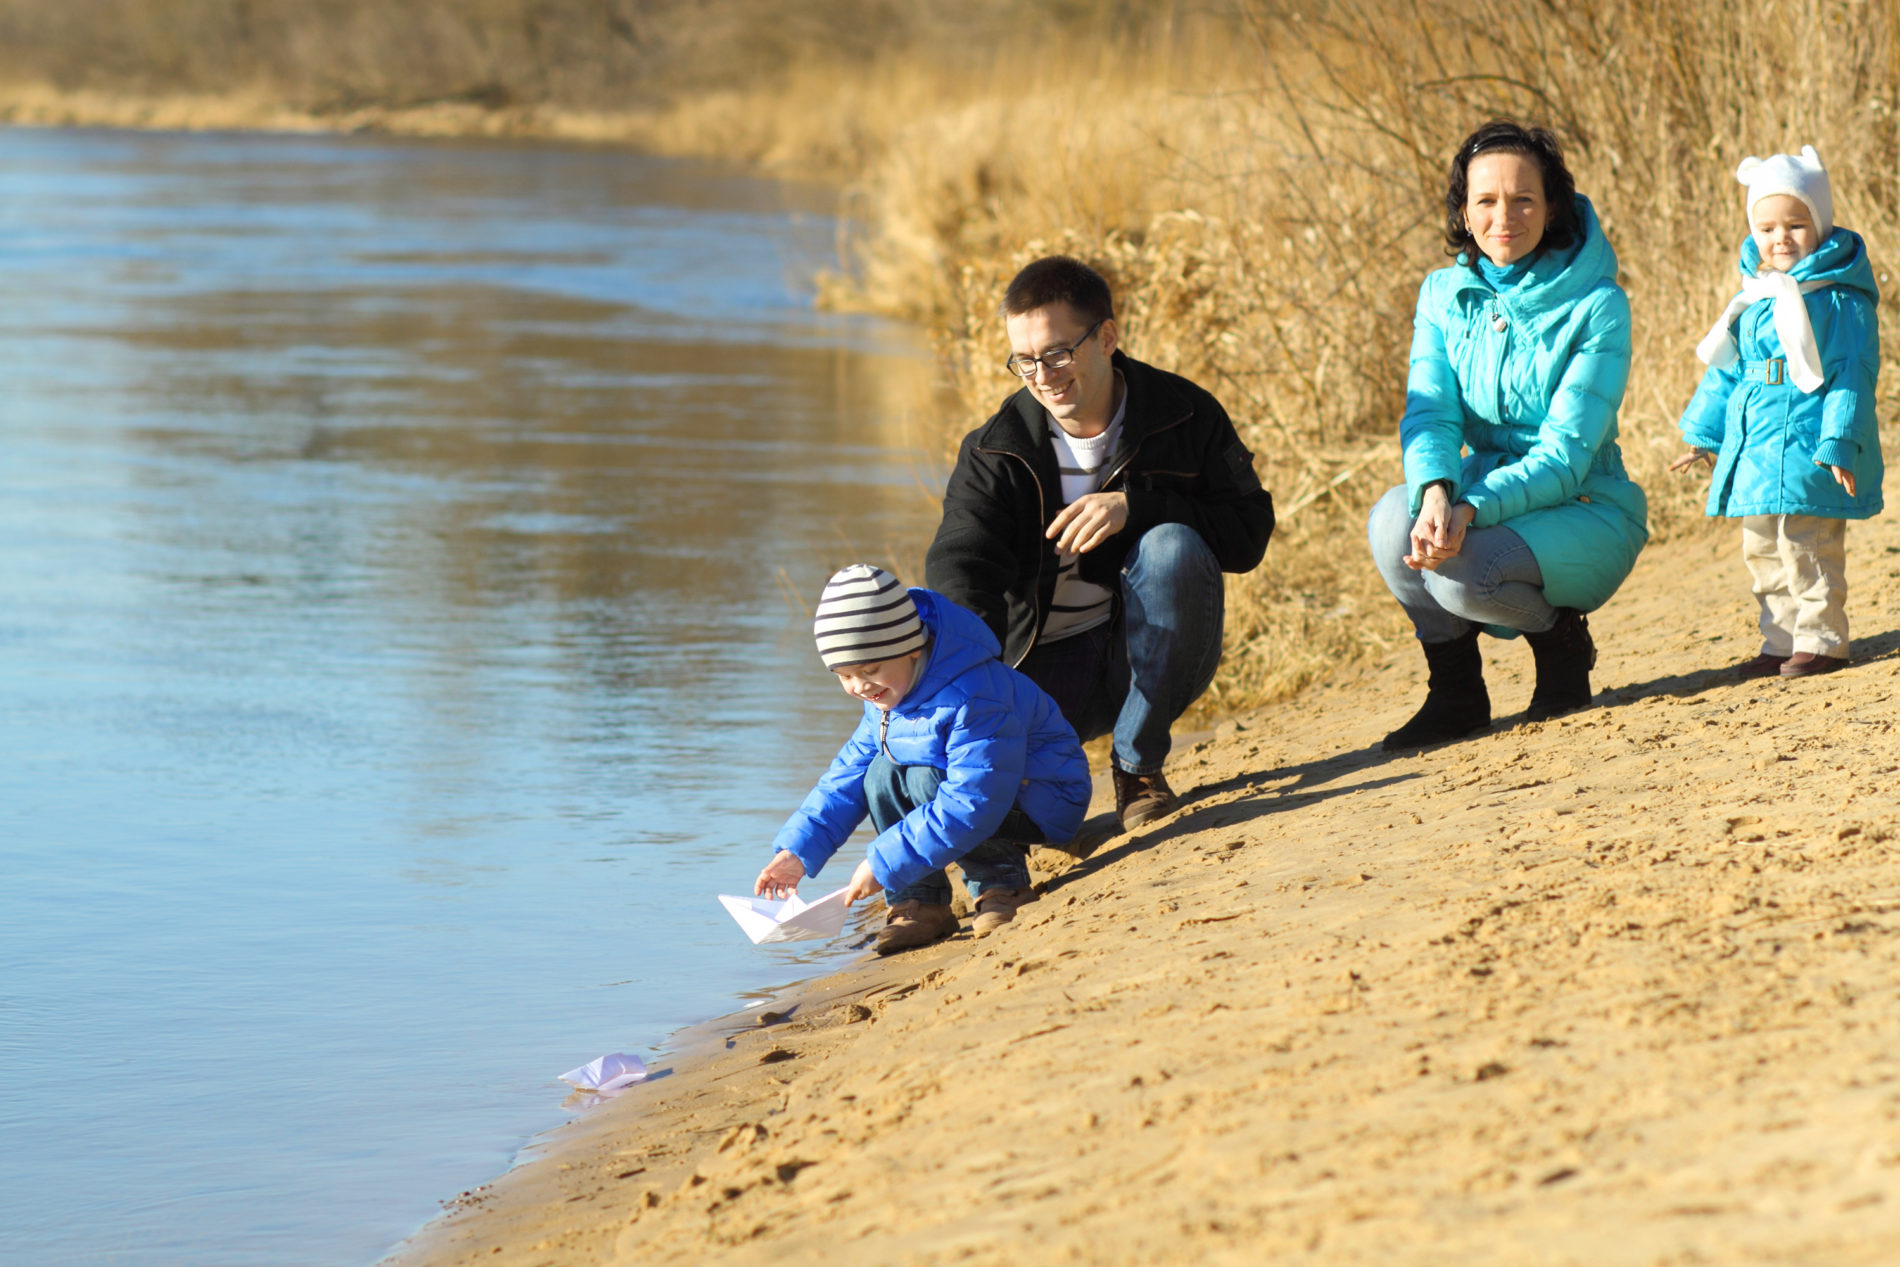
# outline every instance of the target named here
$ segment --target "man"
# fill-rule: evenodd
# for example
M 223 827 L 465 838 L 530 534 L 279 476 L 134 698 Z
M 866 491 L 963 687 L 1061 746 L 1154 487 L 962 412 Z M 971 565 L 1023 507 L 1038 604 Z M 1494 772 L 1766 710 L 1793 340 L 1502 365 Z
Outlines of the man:
M 1069 257 L 1052 255 L 1025 266 L 1008 288 L 1001 308 L 1011 353 L 1007 367 L 1025 383 L 988 422 L 965 438 L 946 490 L 942 523 L 926 558 L 926 585 L 977 613 L 1004 643 L 1004 658 L 1044 688 L 1084 741 L 1111 732 L 1117 814 L 1128 830 L 1169 812 L 1176 800 L 1163 775 L 1172 724 L 1208 686 L 1219 663 L 1224 599 L 1221 571 L 1243 573 L 1259 565 L 1274 523 L 1272 502 L 1220 403 L 1192 383 L 1122 353 L 1108 285 L 1096 271 Z

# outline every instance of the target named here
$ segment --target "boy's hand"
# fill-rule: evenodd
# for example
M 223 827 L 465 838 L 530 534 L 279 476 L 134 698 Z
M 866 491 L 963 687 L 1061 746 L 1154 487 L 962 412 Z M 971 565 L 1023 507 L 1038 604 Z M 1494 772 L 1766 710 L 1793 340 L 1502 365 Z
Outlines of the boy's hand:
M 1672 472 L 1684 470 L 1699 462 L 1706 461 L 1712 468 L 1715 464 L 1714 456 L 1710 451 L 1697 447 L 1692 448 L 1671 462 L 1667 469 Z
M 1856 496 L 1856 480 L 1851 470 L 1837 466 L 1827 466 L 1837 483 L 1845 490 L 1850 497 Z M 1817 462 L 1816 465 L 1824 465 Z
M 853 874 L 845 895 L 847 905 L 855 903 L 859 899 L 880 891 L 883 887 L 876 878 L 871 868 L 870 861 L 867 859 L 858 865 Z
M 780 899 L 795 893 L 797 884 L 805 876 L 805 866 L 796 856 L 782 849 L 761 872 L 755 883 L 755 894 Z

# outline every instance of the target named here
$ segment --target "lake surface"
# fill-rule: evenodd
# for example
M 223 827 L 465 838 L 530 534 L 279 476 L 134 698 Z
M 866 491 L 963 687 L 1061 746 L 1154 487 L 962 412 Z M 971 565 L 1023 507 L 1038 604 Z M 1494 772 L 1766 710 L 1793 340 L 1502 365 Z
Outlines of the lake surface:
M 565 1120 L 558 1073 L 608 1051 L 649 1053 L 673 1031 L 817 969 L 840 953 L 751 947 L 713 897 L 747 890 L 774 831 L 854 724 L 856 710 L 818 665 L 805 613 L 832 568 L 861 559 L 913 569 L 934 522 L 935 474 L 917 454 L 930 366 L 902 329 L 812 311 L 808 280 L 834 242 L 826 197 L 710 168 L 595 150 L 353 139 L 0 130 L 0 1062 L 0 1260 L 29 1264 L 368 1264 L 420 1226 L 446 1197 L 495 1177 L 534 1134 Z M 849 877 L 848 853 L 807 894 Z

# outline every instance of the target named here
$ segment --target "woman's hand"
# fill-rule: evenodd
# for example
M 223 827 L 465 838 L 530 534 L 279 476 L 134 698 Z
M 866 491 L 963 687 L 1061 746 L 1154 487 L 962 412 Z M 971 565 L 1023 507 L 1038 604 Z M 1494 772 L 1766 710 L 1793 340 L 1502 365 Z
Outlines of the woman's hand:
M 1700 462 L 1706 461 L 1712 469 L 1715 464 L 1715 457 L 1710 451 L 1697 447 L 1693 447 L 1670 463 L 1667 469 L 1671 472 L 1684 470 Z
M 1443 484 L 1435 483 L 1426 488 L 1422 501 L 1420 514 L 1410 534 L 1411 553 L 1403 557 L 1403 563 L 1415 570 L 1435 570 L 1444 561 L 1457 555 L 1461 549 L 1466 531 L 1475 516 L 1475 507 L 1463 502 L 1453 505 Z
M 804 865 L 796 856 L 782 849 L 761 872 L 755 883 L 755 894 L 779 899 L 795 894 L 797 884 L 806 874 Z
M 882 886 L 873 873 L 869 860 L 867 859 L 858 865 L 853 874 L 845 894 L 846 905 L 854 904 L 859 899 L 880 891 Z
M 1853 472 L 1849 469 L 1828 464 L 1827 468 L 1831 473 L 1836 481 L 1846 492 L 1851 497 L 1856 496 L 1856 481 Z M 1817 462 L 1816 465 L 1827 465 Z

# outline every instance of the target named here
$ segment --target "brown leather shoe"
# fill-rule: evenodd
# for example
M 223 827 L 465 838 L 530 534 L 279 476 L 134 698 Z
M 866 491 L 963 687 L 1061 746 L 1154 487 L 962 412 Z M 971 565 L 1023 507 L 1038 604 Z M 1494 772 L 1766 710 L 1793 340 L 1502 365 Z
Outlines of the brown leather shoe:
M 880 956 L 929 945 L 948 937 L 957 931 L 958 922 L 952 908 L 947 905 L 926 904 L 915 899 L 898 903 L 890 908 L 886 924 L 877 934 L 874 949 Z
M 1778 675 L 1790 657 L 1778 656 L 1765 652 L 1750 660 L 1734 665 L 1734 671 L 1739 678 L 1746 679 L 1760 678 Z
M 978 938 L 986 936 L 1011 921 L 1021 907 L 1039 900 L 1039 894 L 1032 888 L 1015 889 L 985 889 L 976 901 L 976 915 L 972 923 L 972 932 Z
M 1179 800 L 1159 771 L 1149 775 L 1137 775 L 1111 767 L 1118 816 L 1125 830 L 1133 830 L 1171 811 Z
M 1796 677 L 1828 673 L 1845 667 L 1850 662 L 1845 658 L 1796 651 L 1778 670 L 1781 676 Z

